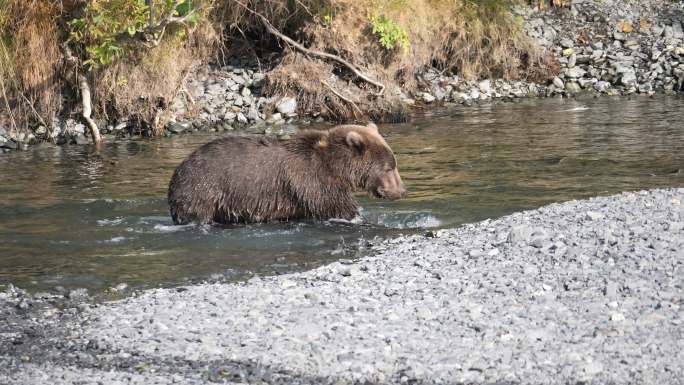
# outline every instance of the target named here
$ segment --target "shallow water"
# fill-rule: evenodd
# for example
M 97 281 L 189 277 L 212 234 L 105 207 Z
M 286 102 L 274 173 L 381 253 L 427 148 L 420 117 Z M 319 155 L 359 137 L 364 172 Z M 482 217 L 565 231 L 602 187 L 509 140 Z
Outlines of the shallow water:
M 234 278 L 254 273 L 267 274 L 303 269 L 341 258 L 351 258 L 358 240 L 419 231 L 435 227 L 450 227 L 555 202 L 632 190 L 668 186 L 684 187 L 684 97 L 639 97 L 566 100 L 546 99 L 445 110 L 416 117 L 411 123 L 381 126 L 381 131 L 396 152 L 401 174 L 410 192 L 409 198 L 395 202 L 377 201 L 360 194 L 364 220 L 362 224 L 312 222 L 234 226 L 223 228 L 203 226 L 173 226 L 168 214 L 166 191 L 171 172 L 188 153 L 220 134 L 201 133 L 164 139 L 131 140 L 108 143 L 99 154 L 88 146 L 38 146 L 27 151 L 0 155 L 0 284 L 10 282 L 31 290 L 84 287 L 96 292 L 124 282 L 134 288 L 170 285 L 216 276 Z

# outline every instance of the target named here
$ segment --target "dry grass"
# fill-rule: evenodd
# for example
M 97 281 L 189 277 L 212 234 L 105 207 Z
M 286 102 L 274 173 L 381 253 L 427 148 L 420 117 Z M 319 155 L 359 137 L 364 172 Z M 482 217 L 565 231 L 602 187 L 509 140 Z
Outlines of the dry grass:
M 169 118 L 167 109 L 178 92 L 188 74 L 204 62 L 210 53 L 216 36 L 210 25 L 197 28 L 187 40 L 176 37 L 165 39 L 159 46 L 139 51 L 135 54 L 117 61 L 111 65 L 97 71 L 91 76 L 94 87 L 95 98 L 101 118 L 109 120 L 132 119 L 150 127 L 155 135 L 161 134 Z
M 0 19 L 0 30 L 4 32 L 0 37 L 0 76 L 2 80 L 0 87 L 4 104 L 8 110 L 0 119 L 8 121 L 13 129 L 23 130 L 27 128 L 29 120 L 35 120 L 41 122 L 49 122 L 60 109 L 62 101 L 62 84 L 58 75 L 60 69 L 59 32 L 57 25 L 57 20 L 62 11 L 61 3 L 36 0 L 25 1 L 19 0 L 0 0 L 0 8 L 2 15 Z
M 358 120 L 360 109 L 376 120 L 401 120 L 407 114 L 394 99 L 399 91 L 417 90 L 416 76 L 429 66 L 470 79 L 490 77 L 544 79 L 553 72 L 555 63 L 538 52 L 506 8 L 510 3 L 504 0 L 215 0 L 211 9 L 211 23 L 203 23 L 184 41 L 169 37 L 158 47 L 133 50 L 113 64 L 88 74 L 94 93 L 95 115 L 99 120 L 135 117 L 159 132 L 165 120 L 165 110 L 187 74 L 214 51 L 219 59 L 241 47 L 260 58 L 266 51 L 279 51 L 285 48 L 276 38 L 268 34 L 258 18 L 246 11 L 237 1 L 265 15 L 277 29 L 310 48 L 338 55 L 360 67 L 364 73 L 388 86 L 381 98 L 375 95 L 376 90 L 333 63 L 288 51 L 268 74 L 266 91 L 272 95 L 293 95 L 299 99 L 301 112 L 317 113 L 334 120 Z M 55 114 L 78 113 L 77 88 L 67 82 L 60 47 L 66 39 L 66 23 L 84 2 L 75 0 L 48 1 L 42 0 L 0 0 L 0 96 L 3 107 L 0 111 L 0 124 L 27 128 L 30 122 L 49 122 Z M 373 15 L 387 17 L 406 31 L 410 42 L 408 50 L 386 50 L 379 45 L 377 36 L 372 34 L 368 18 Z M 215 50 L 217 43 L 222 43 L 222 49 Z
M 331 74 L 340 75 L 338 81 L 354 82 L 358 88 L 357 103 L 367 112 L 389 111 L 386 120 L 396 120 L 402 111 L 391 108 L 391 98 L 398 90 L 413 91 L 417 89 L 416 75 L 428 67 L 435 67 L 447 73 L 456 74 L 466 79 L 495 78 L 541 80 L 553 72 L 553 63 L 540 53 L 508 10 L 509 2 L 501 0 L 362 0 L 300 1 L 269 0 L 263 1 L 253 0 L 245 3 L 251 8 L 265 15 L 279 30 L 300 41 L 305 41 L 308 48 L 336 54 L 360 67 L 372 77 L 384 83 L 388 88 L 383 98 L 373 97 L 370 87 L 346 73 L 314 58 L 289 55 L 268 75 L 267 91 L 276 95 L 285 94 L 296 95 L 303 103 L 302 112 L 319 112 L 339 120 L 352 120 L 356 118 L 348 104 L 330 91 L 326 84 L 336 79 Z M 259 35 L 258 48 L 277 47 L 272 36 L 270 41 L 264 39 L 264 31 L 261 22 L 233 2 L 223 2 L 216 16 L 226 28 L 226 35 L 237 40 Z M 368 18 L 373 15 L 385 16 L 403 28 L 408 34 L 410 46 L 406 52 L 399 49 L 388 51 L 379 45 L 377 36 L 372 34 Z

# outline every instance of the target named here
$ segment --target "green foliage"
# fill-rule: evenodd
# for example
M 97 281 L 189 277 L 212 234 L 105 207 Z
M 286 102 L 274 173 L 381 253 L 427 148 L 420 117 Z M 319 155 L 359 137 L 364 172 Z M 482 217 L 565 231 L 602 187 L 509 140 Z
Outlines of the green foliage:
M 181 20 L 184 25 L 192 27 L 199 22 L 200 14 L 198 10 L 198 1 L 186 0 L 179 1 L 173 9 L 175 2 L 171 0 L 90 0 L 84 8 L 82 16 L 70 21 L 70 41 L 83 45 L 86 53 L 84 64 L 93 67 L 101 66 L 109 64 L 115 59 L 123 54 L 137 41 L 133 38 L 150 34 L 152 38 L 157 38 L 159 34 L 164 33 L 165 27 L 160 27 L 171 10 L 174 20 Z M 178 33 L 184 33 L 183 29 Z
M 379 16 L 373 15 L 368 18 L 372 28 L 372 33 L 379 35 L 379 42 L 382 47 L 388 50 L 392 50 L 399 46 L 404 52 L 408 51 L 409 45 L 409 41 L 407 33 L 403 28 L 385 16 Z

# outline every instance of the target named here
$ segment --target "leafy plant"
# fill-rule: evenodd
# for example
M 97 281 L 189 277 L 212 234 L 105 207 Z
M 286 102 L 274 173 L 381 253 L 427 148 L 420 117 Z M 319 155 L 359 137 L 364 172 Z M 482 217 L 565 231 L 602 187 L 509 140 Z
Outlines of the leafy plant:
M 408 51 L 409 45 L 409 41 L 407 33 L 403 28 L 390 19 L 383 15 L 381 16 L 373 15 L 368 18 L 372 28 L 372 33 L 379 35 L 379 42 L 382 47 L 388 50 L 392 50 L 399 46 L 404 52 Z
M 115 58 L 119 57 L 135 42 L 145 42 L 150 39 L 160 39 L 164 33 L 168 24 L 179 23 L 190 27 L 194 26 L 199 22 L 198 1 L 180 0 L 90 0 L 84 8 L 82 16 L 70 21 L 70 40 L 83 45 L 87 55 L 84 65 L 95 67 L 110 64 Z M 181 28 L 179 34 L 185 33 Z

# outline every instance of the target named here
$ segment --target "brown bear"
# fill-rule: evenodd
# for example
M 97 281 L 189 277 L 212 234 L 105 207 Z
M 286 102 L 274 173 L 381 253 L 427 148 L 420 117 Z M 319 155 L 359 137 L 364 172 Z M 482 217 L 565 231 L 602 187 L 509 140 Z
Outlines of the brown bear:
M 171 178 L 168 195 L 171 215 L 175 224 L 200 223 L 234 223 L 280 221 L 304 218 L 322 220 L 333 218 L 351 219 L 357 215 L 358 207 L 352 195 L 356 191 L 364 190 L 376 197 L 393 200 L 403 197 L 406 193 L 398 171 L 395 156 L 372 122 L 366 126 L 350 125 L 337 126 L 325 131 L 305 130 L 284 142 L 265 138 L 227 137 L 215 140 L 200 147 L 178 166 Z

